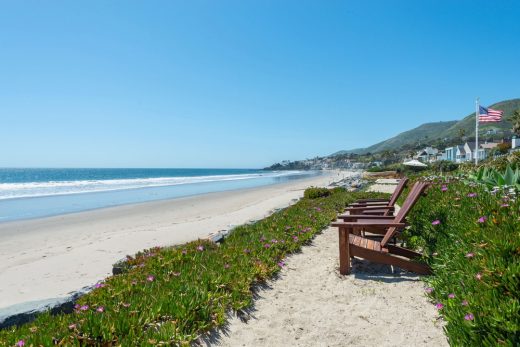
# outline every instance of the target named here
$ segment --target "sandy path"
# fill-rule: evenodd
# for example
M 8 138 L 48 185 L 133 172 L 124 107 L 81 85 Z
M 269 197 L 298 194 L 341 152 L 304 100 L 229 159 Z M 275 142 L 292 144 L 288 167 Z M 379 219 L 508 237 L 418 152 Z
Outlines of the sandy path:
M 18 304 L 67 296 L 71 292 L 95 283 L 111 273 L 112 264 L 126 255 L 158 245 L 168 245 L 182 243 L 206 236 L 210 233 L 266 216 L 272 209 L 285 207 L 303 195 L 303 190 L 310 185 L 323 186 L 340 177 L 336 173 L 325 176 L 251 189 L 223 192 L 171 200 L 124 206 L 33 220 L 0 224 L 0 317 L 21 310 Z
M 269 282 L 270 289 L 261 290 L 247 323 L 233 316 L 225 329 L 204 343 L 211 346 L 398 346 L 448 346 L 434 307 L 425 297 L 423 285 L 418 276 L 411 273 L 385 266 L 358 259 L 353 261 L 353 273 L 349 276 L 340 276 L 339 272 L 337 228 L 329 228 L 322 234 L 316 237 L 312 245 L 304 248 L 302 253 L 289 257 L 279 279 Z
M 436 311 L 433 305 L 427 301 L 422 284 L 418 277 L 410 273 L 398 270 L 393 274 L 391 267 L 373 264 L 357 258 L 353 264 L 353 274 L 349 276 L 340 276 L 338 270 L 338 249 L 337 231 L 331 228 L 316 238 L 311 246 L 304 248 L 302 253 L 289 257 L 279 279 L 270 282 L 270 289 L 260 291 L 249 320 L 245 323 L 237 318 L 233 317 L 226 329 L 207 343 L 212 346 L 427 346 L 448 346 L 440 324 L 436 319 Z

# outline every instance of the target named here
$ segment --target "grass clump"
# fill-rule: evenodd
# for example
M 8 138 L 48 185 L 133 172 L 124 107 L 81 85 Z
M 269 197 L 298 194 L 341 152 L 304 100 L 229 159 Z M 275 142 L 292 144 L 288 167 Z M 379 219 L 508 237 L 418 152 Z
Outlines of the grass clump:
M 262 283 L 277 273 L 284 266 L 283 259 L 309 242 L 335 218 L 337 212 L 356 199 L 385 196 L 373 193 L 352 193 L 338 189 L 320 193 L 322 197 L 310 194 L 314 198 L 305 198 L 293 205 L 253 224 L 236 227 L 222 245 L 200 240 L 176 247 L 149 249 L 128 258 L 124 273 L 110 277 L 97 284 L 95 289 L 78 300 L 73 313 L 52 316 L 48 313 L 40 314 L 33 322 L 0 331 L 0 346 L 12 346 L 22 341 L 27 346 L 49 346 L 56 345 L 79 346 L 120 346 L 188 345 L 200 335 L 225 323 L 226 313 L 230 310 L 241 311 L 251 306 L 254 286 Z

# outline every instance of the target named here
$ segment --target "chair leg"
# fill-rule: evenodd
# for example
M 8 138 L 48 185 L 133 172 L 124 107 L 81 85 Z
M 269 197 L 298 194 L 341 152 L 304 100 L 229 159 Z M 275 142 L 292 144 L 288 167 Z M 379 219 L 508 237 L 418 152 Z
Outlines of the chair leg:
M 349 239 L 349 235 L 350 231 L 346 228 L 340 227 L 339 230 L 339 252 L 340 274 L 344 275 L 348 275 L 350 272 L 350 258 Z

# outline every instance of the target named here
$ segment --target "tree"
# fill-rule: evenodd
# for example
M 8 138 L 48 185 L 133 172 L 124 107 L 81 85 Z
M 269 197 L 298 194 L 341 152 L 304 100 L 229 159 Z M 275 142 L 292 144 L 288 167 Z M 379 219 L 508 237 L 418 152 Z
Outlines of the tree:
M 465 129 L 461 128 L 458 129 L 458 134 L 461 141 L 464 141 L 466 133 Z
M 499 143 L 495 149 L 495 154 L 507 154 L 509 150 L 510 148 L 511 150 L 511 144 L 509 143 Z
M 511 116 L 507 119 L 512 123 L 512 132 L 515 134 L 520 134 L 520 110 L 515 110 Z

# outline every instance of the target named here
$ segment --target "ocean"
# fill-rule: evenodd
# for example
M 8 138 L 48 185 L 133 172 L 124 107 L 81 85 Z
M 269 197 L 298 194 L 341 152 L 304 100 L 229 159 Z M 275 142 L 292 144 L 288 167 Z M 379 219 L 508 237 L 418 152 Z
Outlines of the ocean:
M 46 168 L 0 168 L 0 222 L 43 217 L 113 206 L 174 198 L 214 192 L 256 187 L 319 175 L 320 171 L 269 171 L 250 169 L 157 169 L 135 168 L 122 169 L 86 168 L 70 169 Z

